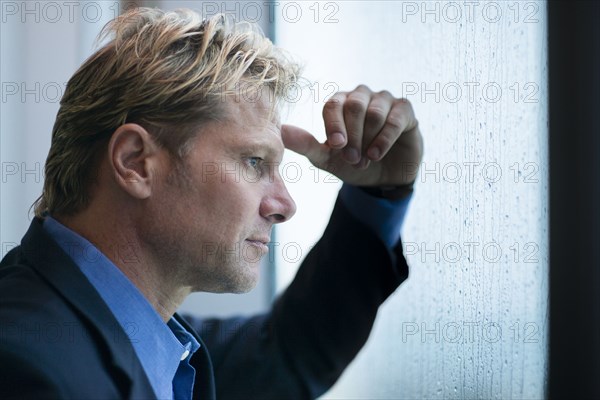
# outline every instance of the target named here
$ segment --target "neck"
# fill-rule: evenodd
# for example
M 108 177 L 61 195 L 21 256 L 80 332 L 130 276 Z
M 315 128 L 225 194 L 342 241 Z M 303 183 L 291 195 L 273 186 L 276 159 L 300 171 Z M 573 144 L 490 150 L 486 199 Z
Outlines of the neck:
M 105 214 L 101 216 L 95 214 L 91 211 L 85 211 L 75 216 L 59 216 L 53 217 L 59 222 L 83 237 L 101 251 L 113 264 L 119 268 L 144 296 L 163 320 L 167 322 L 192 290 L 188 287 L 178 284 L 174 275 L 161 265 L 146 249 L 132 221 L 124 221 L 127 217 L 121 219 L 121 215 L 129 215 L 125 212 L 119 214 L 118 221 Z

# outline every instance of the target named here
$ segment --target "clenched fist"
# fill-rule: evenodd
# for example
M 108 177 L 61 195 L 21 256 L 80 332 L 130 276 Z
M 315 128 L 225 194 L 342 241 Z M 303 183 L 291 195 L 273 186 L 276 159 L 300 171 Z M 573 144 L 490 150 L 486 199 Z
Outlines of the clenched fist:
M 301 128 L 289 125 L 282 125 L 282 138 L 286 148 L 305 156 L 317 167 L 333 174 L 346 183 L 358 186 L 397 186 L 406 185 L 414 181 L 423 155 L 423 140 L 411 105 L 406 99 L 396 98 L 386 91 L 374 92 L 363 84 L 350 92 L 339 92 L 326 102 L 323 111 L 323 115 L 327 139 L 325 143 L 319 143 L 312 134 Z

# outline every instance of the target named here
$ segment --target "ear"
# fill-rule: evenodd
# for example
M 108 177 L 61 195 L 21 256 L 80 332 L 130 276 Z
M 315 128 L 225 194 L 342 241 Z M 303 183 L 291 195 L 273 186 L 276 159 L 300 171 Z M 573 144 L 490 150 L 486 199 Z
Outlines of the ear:
M 108 153 L 109 163 L 116 182 L 123 190 L 133 197 L 139 199 L 148 198 L 152 192 L 152 185 L 156 183 L 159 176 L 165 168 L 165 151 L 156 142 L 150 133 L 140 125 L 132 123 L 128 123 L 121 126 L 113 133 L 108 146 Z

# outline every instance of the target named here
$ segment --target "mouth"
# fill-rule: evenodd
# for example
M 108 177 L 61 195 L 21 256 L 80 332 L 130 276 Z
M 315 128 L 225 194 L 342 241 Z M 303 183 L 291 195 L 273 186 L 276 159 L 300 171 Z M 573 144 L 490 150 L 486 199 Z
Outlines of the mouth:
M 245 240 L 248 244 L 257 248 L 263 253 L 267 253 L 269 249 L 268 244 L 270 240 L 269 238 L 249 238 Z

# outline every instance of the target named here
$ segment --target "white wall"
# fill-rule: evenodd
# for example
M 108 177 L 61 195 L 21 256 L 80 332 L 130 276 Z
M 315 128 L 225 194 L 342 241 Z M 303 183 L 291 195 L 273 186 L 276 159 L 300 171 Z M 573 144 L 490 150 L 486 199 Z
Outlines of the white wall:
M 94 38 L 105 23 L 119 13 L 120 6 L 118 1 L 45 2 L 41 1 L 0 1 L 0 162 L 1 169 L 0 184 L 0 256 L 19 243 L 31 220 L 29 208 L 42 191 L 44 163 L 49 149 L 52 129 L 62 94 L 68 80 L 78 67 L 92 52 Z
M 306 75 L 320 91 L 307 89 L 287 120 L 313 131 L 324 139 L 320 113 L 325 95 L 332 86 L 348 91 L 361 82 L 376 90 L 386 89 L 413 102 L 425 141 L 425 156 L 402 235 L 411 272 L 410 277 L 383 307 L 370 340 L 338 384 L 324 398 L 398 399 L 403 398 L 543 398 L 546 373 L 548 261 L 547 136 L 547 70 L 545 2 L 354 1 L 350 2 L 282 2 L 276 19 L 276 42 L 299 56 L 307 64 Z M 339 185 L 326 182 L 324 173 L 317 177 L 302 158 L 289 154 L 287 162 L 301 165 L 301 179 L 290 173 L 288 188 L 299 203 L 297 215 L 277 230 L 280 243 L 296 243 L 304 254 L 321 234 Z M 299 263 L 293 252 L 278 252 L 279 288 L 285 287 Z

